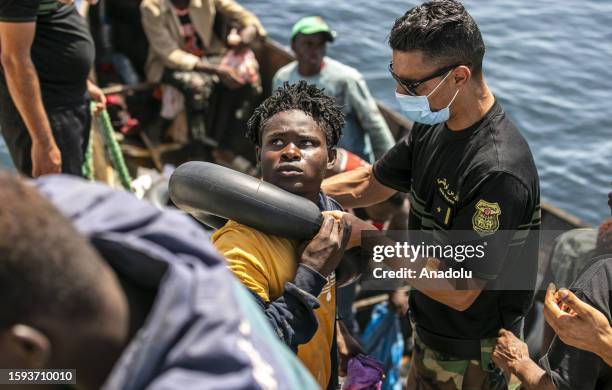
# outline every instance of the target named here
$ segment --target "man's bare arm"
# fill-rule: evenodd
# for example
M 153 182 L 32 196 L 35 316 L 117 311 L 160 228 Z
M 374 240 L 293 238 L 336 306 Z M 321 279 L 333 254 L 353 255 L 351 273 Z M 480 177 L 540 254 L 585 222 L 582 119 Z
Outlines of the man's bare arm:
M 326 179 L 322 182 L 322 189 L 324 193 L 338 201 L 343 207 L 348 208 L 365 207 L 380 203 L 390 198 L 397 191 L 382 184 L 375 178 L 372 172 L 372 166 L 358 168 Z
M 30 55 L 31 47 L 34 39 L 36 28 L 36 22 L 18 23 L 0 22 L 0 33 L 1 61 L 5 74 L 9 91 L 14 102 L 27 128 L 32 140 L 32 176 L 36 177 L 41 175 L 61 172 L 61 155 L 53 136 L 50 124 L 42 102 L 39 79 Z
M 430 298 L 459 311 L 465 311 L 474 303 L 486 285 L 487 281 L 479 278 L 463 279 L 425 278 L 418 277 L 405 279 L 403 282 L 418 290 Z M 410 270 L 418 276 L 425 267 L 428 271 L 444 271 L 448 268 L 445 263 L 435 258 L 425 258 L 421 257 L 412 261 L 407 261 L 403 259 L 388 258 L 384 263 L 380 263 L 382 268 L 395 271 L 402 270 Z M 361 246 L 361 232 L 371 230 L 378 230 L 370 224 L 349 213 L 343 213 L 351 226 L 351 235 L 346 249 Z M 381 236 L 376 238 L 375 245 L 394 246 L 396 242 L 387 237 Z
M 432 299 L 458 311 L 464 311 L 471 307 L 486 285 L 486 281 L 478 278 L 473 278 L 468 280 L 464 280 L 427 278 L 415 278 L 406 280 L 410 285 Z M 402 261 L 393 263 L 400 264 L 405 267 L 414 269 L 418 275 L 424 267 L 430 271 L 444 271 L 448 268 L 439 259 L 431 258 L 424 259 L 422 258 L 413 263 Z
M 522 388 L 530 390 L 556 390 L 555 386 L 546 372 L 533 361 L 530 359 L 527 344 L 520 340 L 511 332 L 502 328 L 499 332 L 499 337 L 493 350 L 492 357 L 494 363 L 508 375 L 515 375 L 521 382 Z

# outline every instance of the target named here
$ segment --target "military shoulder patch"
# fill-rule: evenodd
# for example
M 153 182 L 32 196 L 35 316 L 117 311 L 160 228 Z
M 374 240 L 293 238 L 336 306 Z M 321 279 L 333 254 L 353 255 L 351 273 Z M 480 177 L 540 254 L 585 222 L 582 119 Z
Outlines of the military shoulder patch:
M 499 217 L 501 214 L 501 209 L 498 203 L 490 203 L 480 199 L 475 206 L 475 212 L 472 218 L 473 229 L 482 237 L 494 234 L 499 228 Z

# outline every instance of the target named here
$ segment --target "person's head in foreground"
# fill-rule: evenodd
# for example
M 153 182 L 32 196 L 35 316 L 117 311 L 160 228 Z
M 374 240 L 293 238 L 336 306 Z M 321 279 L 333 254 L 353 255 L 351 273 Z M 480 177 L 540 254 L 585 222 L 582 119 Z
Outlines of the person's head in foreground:
M 129 316 L 126 298 L 115 275 L 83 236 L 76 231 L 70 222 L 33 188 L 14 175 L 0 172 L 0 314 L 0 368 L 69 368 L 77 370 L 80 388 L 99 388 L 128 340 Z
M 458 111 L 466 110 L 470 103 L 487 95 L 482 72 L 482 64 L 485 51 L 485 46 L 479 28 L 460 2 L 452 0 L 430 1 L 413 8 L 396 20 L 389 37 L 389 44 L 393 51 L 392 61 L 388 67 L 397 83 L 396 95 L 404 113 L 413 121 L 431 125 L 447 121 Z
M 309 16 L 301 19 L 293 26 L 291 34 L 291 47 L 298 62 L 298 70 L 301 75 L 309 77 L 318 74 L 321 70 L 326 52 L 327 43 L 334 41 L 336 34 L 320 16 Z
M 327 172 L 333 165 L 336 158 L 335 147 L 339 140 L 344 122 L 342 111 L 333 98 L 326 95 L 319 89 L 302 81 L 293 85 L 284 84 L 257 108 L 248 123 L 247 137 L 256 145 L 256 158 L 261 167 L 263 180 L 292 193 L 305 197 L 315 203 L 318 198 L 321 184 Z

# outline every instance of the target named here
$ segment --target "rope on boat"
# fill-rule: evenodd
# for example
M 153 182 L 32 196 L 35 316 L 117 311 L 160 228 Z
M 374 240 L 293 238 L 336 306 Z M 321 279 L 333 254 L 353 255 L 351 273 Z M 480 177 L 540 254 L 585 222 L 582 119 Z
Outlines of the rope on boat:
M 89 180 L 94 181 L 94 175 L 93 152 L 93 141 L 94 135 L 93 126 L 90 126 L 90 131 L 88 143 L 82 167 L 82 172 L 83 176 Z
M 114 130 L 111 123 L 110 116 L 105 108 L 99 115 L 94 117 L 98 122 L 99 127 L 101 131 L 104 143 L 108 149 L 112 167 L 118 175 L 121 185 L 129 191 L 133 191 L 132 184 L 132 180 L 129 173 L 119 145 L 115 137 Z M 83 166 L 83 173 L 88 179 L 93 179 L 94 168 L 93 167 L 93 134 L 90 134 L 89 144 L 85 156 L 85 160 Z M 92 102 L 90 106 L 92 111 L 94 111 L 95 103 Z

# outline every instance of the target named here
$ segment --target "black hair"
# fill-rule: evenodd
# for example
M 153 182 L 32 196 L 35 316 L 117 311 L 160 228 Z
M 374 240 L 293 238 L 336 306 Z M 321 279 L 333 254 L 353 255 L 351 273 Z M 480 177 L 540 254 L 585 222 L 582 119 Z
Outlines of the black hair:
M 98 298 L 95 282 L 100 272 L 102 260 L 85 238 L 78 233 L 71 223 L 32 187 L 28 185 L 16 175 L 0 171 L 0 329 L 6 328 L 18 323 L 28 323 L 43 316 L 65 320 L 92 319 L 96 309 Z
M 299 110 L 311 116 L 325 132 L 328 148 L 335 147 L 340 139 L 345 122 L 341 107 L 337 105 L 334 98 L 327 95 L 314 85 L 307 84 L 304 80 L 292 85 L 286 82 L 279 88 L 256 109 L 249 120 L 246 135 L 255 145 L 261 145 L 261 133 L 268 120 L 277 113 L 292 110 Z
M 411 51 L 421 51 L 427 60 L 443 66 L 451 66 L 457 64 L 469 66 L 473 74 L 480 74 L 482 69 L 482 63 L 485 51 L 485 46 L 479 28 L 473 19 L 460 2 L 453 0 L 438 0 L 424 3 L 407 11 L 404 15 L 396 20 L 389 36 L 389 45 L 394 50 L 406 52 Z

